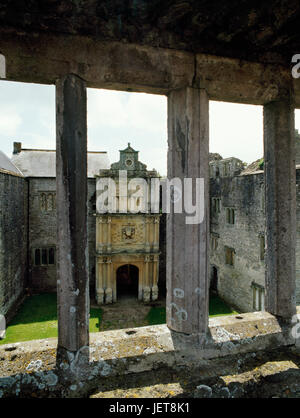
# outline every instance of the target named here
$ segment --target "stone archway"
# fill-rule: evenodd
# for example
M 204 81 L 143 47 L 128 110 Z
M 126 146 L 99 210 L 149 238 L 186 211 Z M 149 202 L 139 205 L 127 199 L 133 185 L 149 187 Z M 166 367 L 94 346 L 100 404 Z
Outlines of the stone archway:
M 139 269 L 135 265 L 129 264 L 124 264 L 117 269 L 116 275 L 117 297 L 118 299 L 123 296 L 133 296 L 138 298 L 139 276 Z

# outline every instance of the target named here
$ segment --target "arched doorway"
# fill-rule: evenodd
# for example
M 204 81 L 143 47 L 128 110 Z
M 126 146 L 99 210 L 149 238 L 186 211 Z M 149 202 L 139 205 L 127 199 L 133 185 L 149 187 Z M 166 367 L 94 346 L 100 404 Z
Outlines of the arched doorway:
M 138 292 L 139 274 L 139 270 L 136 266 L 129 264 L 125 264 L 127 265 L 123 265 L 117 269 L 116 277 L 117 285 L 117 297 L 119 298 L 123 296 L 132 296 L 138 298 Z
M 216 267 L 214 266 L 212 266 L 211 271 L 210 289 L 211 292 L 217 294 L 218 288 L 218 271 Z

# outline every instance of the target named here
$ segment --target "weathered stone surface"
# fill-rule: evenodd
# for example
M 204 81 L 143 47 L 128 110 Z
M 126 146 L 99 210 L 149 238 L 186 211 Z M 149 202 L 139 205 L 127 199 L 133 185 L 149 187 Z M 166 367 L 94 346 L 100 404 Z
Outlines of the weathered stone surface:
M 42 5 L 36 0 L 28 2 L 24 0 L 18 2 L 17 6 L 13 0 L 4 0 L 1 4 L 0 24 L 3 32 L 14 30 L 20 33 L 58 33 L 82 35 L 107 41 L 117 40 L 126 43 L 138 43 L 151 46 L 210 53 L 264 62 L 283 62 L 287 64 L 299 45 L 299 5 L 297 1 L 278 1 L 270 7 L 264 7 L 260 3 L 256 4 L 249 0 L 241 2 L 236 0 L 230 2 L 184 1 L 150 0 L 121 2 L 116 0 L 98 2 L 93 0 L 87 0 L 78 2 L 45 0 Z
M 167 94 L 172 90 L 188 86 L 205 88 L 211 100 L 220 100 L 241 103 L 263 104 L 276 99 L 288 90 L 288 83 L 294 82 L 296 106 L 300 107 L 300 79 L 292 79 L 290 69 L 277 64 L 270 64 L 264 65 L 238 59 L 224 58 L 215 55 L 195 54 L 174 49 L 170 49 L 118 42 L 105 42 L 81 36 L 54 34 L 41 34 L 37 37 L 32 34 L 13 34 L 7 32 L 2 34 L 0 45 L 0 51 L 6 56 L 7 62 L 6 80 L 54 84 L 56 79 L 70 72 L 78 75 L 86 81 L 88 87 L 130 91 L 139 91 L 147 93 Z
M 168 179 L 180 178 L 182 185 L 182 196 L 178 193 L 181 200 L 181 213 L 174 213 L 174 208 L 170 207 L 170 212 L 167 217 L 167 323 L 170 328 L 177 331 L 188 333 L 201 333 L 206 332 L 208 317 L 208 269 L 209 195 L 209 163 L 208 98 L 205 90 L 188 88 L 183 90 L 173 91 L 168 97 Z M 193 203 L 195 204 L 195 189 L 199 190 L 200 184 L 195 182 L 203 181 L 202 187 L 203 195 L 199 192 L 197 204 L 201 212 L 198 220 L 194 219 L 194 224 L 189 224 L 189 215 L 186 210 L 186 203 L 192 196 L 184 196 L 185 190 L 183 183 L 186 178 L 193 179 Z
M 57 241 L 58 245 L 57 254 L 58 304 L 58 351 L 62 356 L 66 355 L 66 360 L 71 361 L 70 357 L 81 358 L 80 351 L 88 345 L 89 338 L 88 329 L 89 303 L 88 268 L 87 210 L 87 113 L 86 90 L 85 83 L 78 76 L 68 75 L 57 81 L 56 87 L 57 133 L 57 156 L 56 160 L 57 168 L 56 186 L 57 192 Z
M 265 230 L 264 185 L 264 175 L 262 170 L 256 174 L 234 176 L 232 172 L 229 176 L 225 176 L 220 172 L 218 178 L 214 175 L 210 180 L 210 199 L 220 199 L 220 211 L 214 211 L 211 203 L 211 216 L 210 229 L 211 237 L 210 260 L 210 277 L 213 281 L 214 268 L 216 269 L 218 294 L 230 305 L 244 312 L 250 312 L 254 310 L 253 303 L 253 294 L 252 281 L 264 288 L 265 284 L 265 262 L 261 257 L 261 251 L 260 236 L 264 236 Z M 233 248 L 234 252 L 234 266 L 226 264 L 225 247 Z M 234 224 L 229 224 L 227 218 L 227 208 L 234 208 Z M 212 242 L 213 237 L 216 241 L 216 246 Z
M 270 312 L 284 318 L 291 318 L 295 311 L 295 259 L 296 237 L 296 181 L 295 156 L 294 109 L 292 99 L 288 97 L 284 100 L 268 103 L 264 108 L 264 161 L 265 183 L 266 225 L 266 309 Z
M 57 274 L 55 265 L 39 266 L 35 265 L 34 254 L 35 249 L 51 247 L 56 248 L 57 244 L 57 239 L 56 235 L 57 231 L 56 194 L 56 178 L 28 178 L 29 196 L 29 284 L 31 292 L 39 292 L 41 291 L 52 292 L 57 290 Z M 95 229 L 96 225 L 93 206 L 96 188 L 95 183 L 95 179 L 88 178 L 88 219 L 87 223 L 88 233 L 89 255 L 89 279 L 90 289 L 94 292 L 95 280 L 95 256 L 94 252 L 96 239 L 95 234 Z M 41 207 L 41 194 L 52 195 L 54 199 L 54 203 L 53 207 L 45 209 Z
M 76 397 L 96 393 L 96 397 L 119 396 L 135 397 L 148 395 L 159 396 L 186 396 L 193 397 L 196 386 L 205 385 L 212 389 L 212 397 L 242 397 L 255 392 L 253 384 L 259 379 L 266 382 L 273 376 L 273 383 L 277 377 L 277 383 L 272 389 L 275 393 L 279 391 L 278 383 L 283 384 L 286 377 L 285 372 L 292 366 L 296 373 L 291 381 L 295 384 L 299 378 L 299 356 L 297 352 L 279 350 L 278 346 L 289 345 L 293 343 L 289 327 L 281 324 L 272 315 L 265 313 L 244 314 L 242 320 L 231 317 L 212 318 L 210 322 L 210 334 L 199 344 L 199 340 L 170 330 L 165 325 L 135 328 L 91 334 L 90 361 L 78 368 L 76 356 L 68 362 L 56 363 L 56 339 L 41 340 L 0 346 L 0 389 L 2 397 Z M 275 362 L 271 369 L 268 364 L 269 361 Z M 149 388 L 139 389 L 139 381 L 141 386 Z M 180 382 L 181 389 L 174 384 Z M 281 370 L 285 373 L 277 375 Z M 263 392 L 267 393 L 267 385 Z M 261 371 L 256 368 L 261 366 Z M 136 383 L 132 385 L 133 379 Z
M 14 309 L 22 297 L 26 286 L 27 274 L 27 232 L 28 210 L 27 203 L 28 195 L 27 184 L 24 178 L 20 175 L 10 173 L 0 170 L 0 213 L 1 217 L 0 230 L 0 314 L 5 315 L 8 322 Z

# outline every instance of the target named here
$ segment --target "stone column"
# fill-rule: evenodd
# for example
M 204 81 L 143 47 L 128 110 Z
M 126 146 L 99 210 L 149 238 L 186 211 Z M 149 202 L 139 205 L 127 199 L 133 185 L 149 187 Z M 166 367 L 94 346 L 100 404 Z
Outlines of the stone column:
M 111 252 L 111 222 L 112 221 L 111 217 L 108 217 L 107 220 L 107 252 Z
M 103 267 L 103 258 L 101 257 L 97 257 L 96 266 L 96 296 L 97 304 L 99 304 L 99 305 L 104 303 L 104 287 L 103 280 L 104 276 Z
M 154 301 L 158 299 L 158 288 L 157 284 L 158 278 L 158 274 L 159 260 L 158 262 L 159 256 L 155 255 L 154 254 L 153 268 L 153 272 L 152 291 L 152 300 Z
M 159 214 L 156 218 L 155 216 L 153 220 L 154 224 L 154 235 L 153 246 L 153 250 L 156 251 L 159 249 L 159 225 L 160 219 Z
M 203 219 L 201 223 L 191 224 L 186 224 L 186 212 L 167 214 L 167 326 L 173 330 L 189 334 L 202 334 L 207 331 L 208 321 L 208 257 L 209 217 L 208 207 L 209 199 L 209 101 L 205 89 L 186 88 L 170 92 L 168 99 L 168 179 L 180 178 L 183 183 L 184 178 L 193 178 L 193 194 L 195 195 L 195 178 L 204 179 L 204 196 L 200 196 L 198 204 L 203 204 Z
M 145 218 L 145 250 L 146 252 L 150 252 L 150 222 L 150 218 L 146 217 Z
M 103 218 L 101 217 L 97 217 L 97 238 L 96 236 L 97 250 L 100 252 L 102 252 L 103 248 Z
M 113 302 L 113 295 L 112 276 L 112 261 L 111 257 L 108 257 L 107 260 L 107 280 L 105 294 L 105 303 L 108 304 Z
M 294 108 L 290 99 L 269 103 L 264 106 L 264 156 L 265 190 L 266 232 L 266 310 L 271 313 L 280 317 L 289 318 L 295 313 L 295 258 L 296 236 L 296 201 L 295 146 L 294 113 Z
M 89 345 L 89 302 L 88 265 L 87 218 L 87 106 L 85 82 L 75 75 L 67 75 L 56 82 L 56 135 L 57 139 L 56 150 L 56 177 L 57 199 L 57 257 L 58 327 L 58 362 L 62 359 L 71 362 L 75 357 L 78 361 L 85 356 L 76 354 L 86 352 L 83 348 Z
M 144 261 L 145 259 L 144 272 L 144 277 L 143 296 L 143 301 L 145 302 L 149 302 L 150 300 L 150 293 L 149 274 L 149 268 L 150 256 L 148 255 L 146 255 Z

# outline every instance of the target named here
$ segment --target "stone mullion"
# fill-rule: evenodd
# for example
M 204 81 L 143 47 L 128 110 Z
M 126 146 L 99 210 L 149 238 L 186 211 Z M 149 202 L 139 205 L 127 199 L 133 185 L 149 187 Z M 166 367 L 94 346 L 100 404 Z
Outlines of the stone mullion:
M 269 103 L 264 106 L 264 158 L 265 192 L 266 228 L 266 310 L 275 315 L 288 319 L 296 312 L 295 293 L 295 279 L 296 219 L 296 188 L 295 153 L 294 106 L 290 97 L 285 99 Z
M 57 133 L 56 160 L 57 212 L 57 247 L 58 319 L 58 362 L 63 358 L 69 361 L 78 352 L 83 359 L 83 348 L 89 345 L 89 294 L 87 260 L 88 249 L 87 230 L 87 112 L 86 86 L 85 82 L 75 75 L 66 75 L 56 82 L 56 129 Z
M 208 324 L 208 238 L 209 232 L 208 205 L 209 195 L 208 190 L 209 170 L 208 159 L 209 155 L 208 122 L 208 96 L 204 89 L 187 88 L 173 91 L 168 96 L 168 179 L 180 178 L 183 183 L 185 178 L 193 178 L 193 189 L 197 178 L 204 180 L 204 195 L 202 199 L 204 207 L 204 213 L 203 222 L 196 224 L 186 224 L 186 213 L 170 213 L 167 218 L 167 324 L 171 329 L 189 334 L 196 333 L 201 334 L 206 332 Z

